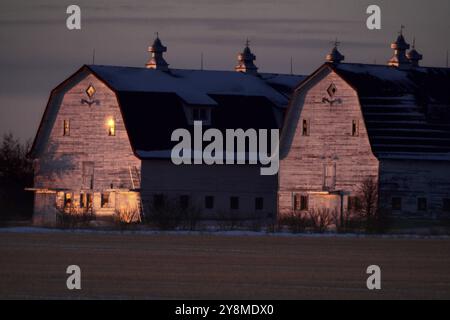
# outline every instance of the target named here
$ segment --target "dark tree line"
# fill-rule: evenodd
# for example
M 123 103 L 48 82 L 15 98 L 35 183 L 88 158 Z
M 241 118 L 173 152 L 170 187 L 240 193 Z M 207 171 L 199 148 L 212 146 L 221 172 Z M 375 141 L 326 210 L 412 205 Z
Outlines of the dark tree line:
M 30 218 L 32 214 L 33 197 L 33 193 L 29 191 L 25 191 L 25 187 L 33 187 L 33 172 L 32 161 L 26 156 L 32 144 L 28 141 L 24 143 L 10 134 L 4 134 L 0 143 L 0 221 L 12 219 L 19 219 Z

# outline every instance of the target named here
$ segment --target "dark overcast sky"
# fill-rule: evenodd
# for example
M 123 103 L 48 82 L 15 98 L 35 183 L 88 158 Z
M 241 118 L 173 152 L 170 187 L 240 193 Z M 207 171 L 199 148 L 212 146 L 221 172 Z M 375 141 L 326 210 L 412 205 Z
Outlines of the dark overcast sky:
M 450 46 L 450 0 L 398 0 L 394 1 L 356 0 L 316 0 L 312 1 L 292 0 L 119 0 L 88 1 L 42 0 L 0 0 L 0 134 L 10 131 L 24 139 L 33 138 L 51 89 L 84 64 L 92 62 L 92 50 L 96 49 L 96 63 L 135 66 L 143 66 L 148 59 L 147 48 L 158 30 L 163 43 L 168 47 L 167 59 L 171 67 L 198 69 L 200 65 L 200 54 L 204 52 L 204 64 L 206 69 L 232 70 L 236 62 L 236 54 L 242 49 L 247 37 L 251 40 L 251 47 L 257 58 L 257 66 L 264 72 L 288 73 L 290 68 L 290 56 L 294 61 L 294 73 L 308 74 L 323 62 L 334 38 L 338 37 L 342 43 L 341 51 L 346 57 L 347 62 L 385 63 L 391 56 L 389 45 L 396 36 L 401 24 L 406 25 L 405 36 L 410 43 L 415 35 L 418 50 L 424 54 L 423 66 L 445 66 L 446 51 Z M 366 27 L 366 9 L 369 4 L 378 4 L 382 10 L 382 30 L 370 32 Z M 78 4 L 82 11 L 82 31 L 69 31 L 66 27 L 66 7 L 71 4 Z

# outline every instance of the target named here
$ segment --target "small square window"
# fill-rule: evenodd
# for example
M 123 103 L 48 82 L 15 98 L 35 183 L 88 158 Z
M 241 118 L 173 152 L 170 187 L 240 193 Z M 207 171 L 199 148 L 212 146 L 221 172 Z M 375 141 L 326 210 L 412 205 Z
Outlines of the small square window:
M 392 200 L 392 209 L 395 210 L 401 210 L 402 208 L 402 198 L 398 197 L 393 197 Z
M 417 210 L 420 211 L 426 211 L 427 209 L 427 199 L 425 198 L 418 198 L 417 201 Z
M 264 200 L 262 197 L 259 197 L 255 198 L 255 210 L 263 210 Z
M 213 209 L 214 207 L 214 197 L 212 196 L 206 196 L 205 199 L 205 208 L 208 209 Z
M 239 197 L 230 197 L 230 209 L 235 210 L 239 209 Z

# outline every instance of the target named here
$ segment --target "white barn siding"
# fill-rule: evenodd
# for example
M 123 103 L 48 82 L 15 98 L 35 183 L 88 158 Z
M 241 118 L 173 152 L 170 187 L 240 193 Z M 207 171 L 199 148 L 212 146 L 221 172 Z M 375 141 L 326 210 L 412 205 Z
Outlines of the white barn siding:
M 340 197 L 336 195 L 319 193 L 324 191 L 325 165 L 335 166 L 336 175 L 335 184 L 331 191 L 342 191 L 353 193 L 357 191 L 361 183 L 369 177 L 378 178 L 378 161 L 372 152 L 364 122 L 357 94 L 353 89 L 334 72 L 329 69 L 325 68 L 295 93 L 284 127 L 279 176 L 279 215 L 292 213 L 293 205 L 293 194 L 298 193 L 308 195 L 310 208 L 326 208 L 340 210 Z M 308 120 L 309 136 L 302 136 L 302 119 Z M 359 131 L 357 136 L 352 136 L 352 120 L 358 120 Z M 336 95 L 332 98 L 328 96 L 327 90 L 331 84 L 335 85 L 337 90 Z M 323 98 L 334 99 L 339 99 L 343 102 L 331 104 L 323 102 Z
M 140 172 L 140 161 L 133 153 L 115 93 L 111 90 L 101 81 L 91 74 L 85 72 L 82 76 L 78 75 L 72 83 L 68 83 L 56 93 L 49 105 L 50 110 L 43 124 L 43 136 L 37 157 L 34 161 L 35 174 L 34 181 L 34 188 L 41 189 L 62 190 L 62 192 L 72 192 L 74 202 L 78 206 L 80 192 L 89 192 L 94 194 L 94 209 L 100 209 L 100 195 L 102 191 L 113 189 L 132 189 L 129 168 L 134 167 Z M 54 211 L 46 210 L 51 217 L 42 218 L 44 205 L 49 208 L 48 194 L 36 193 L 35 200 L 35 224 L 48 221 L 53 221 Z M 82 184 L 83 162 L 92 162 L 94 166 L 93 173 L 93 189 Z M 100 101 L 89 106 L 81 101 L 88 98 L 85 91 L 91 83 L 95 87 L 96 91 L 93 99 Z M 115 136 L 108 136 L 107 120 L 111 118 L 115 118 Z M 70 121 L 70 132 L 68 136 L 63 135 L 63 120 Z M 55 202 L 61 197 L 60 193 L 55 197 Z M 114 196 L 110 202 L 114 204 Z

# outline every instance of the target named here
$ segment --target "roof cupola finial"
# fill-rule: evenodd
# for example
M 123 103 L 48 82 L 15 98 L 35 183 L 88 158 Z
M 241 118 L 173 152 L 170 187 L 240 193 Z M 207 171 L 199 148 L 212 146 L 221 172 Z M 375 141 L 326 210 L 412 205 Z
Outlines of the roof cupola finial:
M 337 38 L 336 39 L 333 44 L 334 45 L 332 51 L 326 56 L 326 60 L 327 62 L 337 64 L 341 62 L 345 59 L 345 56 L 340 53 L 338 49 L 338 47 L 340 44 L 340 43 Z
M 391 43 L 391 49 L 394 49 L 394 54 L 390 60 L 388 61 L 388 65 L 400 68 L 410 67 L 410 62 L 406 55 L 406 49 L 407 51 L 410 47 L 410 46 L 406 41 L 403 35 L 403 31 L 406 27 L 402 24 L 400 28 L 399 34 L 395 42 Z
M 244 52 L 239 53 L 238 56 L 238 63 L 235 68 L 235 71 L 242 72 L 250 74 L 255 74 L 256 76 L 258 69 L 254 63 L 255 59 L 256 61 L 256 56 L 252 53 L 249 46 L 250 42 L 248 38 L 247 38 L 245 47 L 243 51 Z
M 412 50 L 409 51 L 406 55 L 410 62 L 413 67 L 418 67 L 419 65 L 419 61 L 423 59 L 423 55 L 418 52 L 415 48 L 415 37 L 413 40 Z
M 151 57 L 149 61 L 147 62 L 146 67 L 148 68 L 160 70 L 165 71 L 169 71 L 168 64 L 163 57 L 163 53 L 167 51 L 167 47 L 163 46 L 160 39 L 159 38 L 159 33 L 157 32 L 155 33 L 156 37 L 152 45 L 147 50 L 151 53 Z

